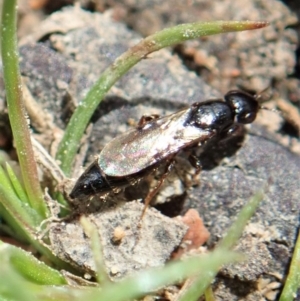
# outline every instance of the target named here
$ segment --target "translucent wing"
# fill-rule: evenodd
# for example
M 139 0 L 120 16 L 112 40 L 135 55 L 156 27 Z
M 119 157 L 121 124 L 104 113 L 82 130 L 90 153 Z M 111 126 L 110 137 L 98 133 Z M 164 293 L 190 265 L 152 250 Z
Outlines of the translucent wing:
M 147 123 L 143 127 L 133 129 L 117 137 L 107 144 L 101 152 L 99 156 L 98 163 L 101 169 L 106 175 L 118 177 L 128 176 L 136 173 L 162 160 L 184 148 L 199 143 L 206 140 L 214 135 L 214 131 L 212 130 L 198 128 L 190 125 L 186 125 L 186 121 L 190 113 L 191 108 L 188 108 L 167 116 L 155 120 Z

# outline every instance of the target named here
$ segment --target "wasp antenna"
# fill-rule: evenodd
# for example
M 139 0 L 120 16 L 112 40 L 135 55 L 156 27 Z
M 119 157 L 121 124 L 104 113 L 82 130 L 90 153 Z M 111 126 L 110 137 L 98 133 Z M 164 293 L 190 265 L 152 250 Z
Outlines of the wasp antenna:
M 256 94 L 254 96 L 257 101 L 261 103 L 267 102 L 271 100 L 273 98 L 274 94 L 273 88 L 270 86 L 269 86 L 264 89 Z
M 288 102 L 283 99 L 279 99 L 278 101 L 277 99 L 277 106 L 282 112 L 284 116 L 287 116 L 287 119 L 290 124 L 296 129 L 297 133 L 297 137 L 300 137 L 300 119 L 299 108 Z
M 273 112 L 278 114 L 285 118 L 286 117 L 288 116 L 284 116 L 284 115 L 280 110 L 272 108 L 270 108 L 263 106 L 258 107 L 263 110 L 265 110 Z
M 272 99 L 276 93 L 275 89 L 276 85 L 276 80 L 274 79 L 272 79 L 268 86 L 267 86 L 263 89 L 257 93 L 256 92 L 255 98 L 261 103 L 267 102 L 268 101 Z
M 283 119 L 294 127 L 298 133 L 297 135 L 300 136 L 300 123 L 298 123 L 286 113 L 281 111 L 281 110 L 276 109 L 272 108 L 269 108 L 264 106 L 260 106 L 260 109 L 273 112 L 281 116 Z

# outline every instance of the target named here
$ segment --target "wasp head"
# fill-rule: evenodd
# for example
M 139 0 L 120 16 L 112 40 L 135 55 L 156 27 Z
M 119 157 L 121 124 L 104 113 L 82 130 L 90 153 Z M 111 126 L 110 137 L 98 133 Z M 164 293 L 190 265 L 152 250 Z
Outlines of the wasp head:
M 245 124 L 252 123 L 255 119 L 260 107 L 259 106 L 258 102 L 255 97 L 245 92 L 237 90 L 232 90 L 227 93 L 224 97 L 226 102 L 232 109 L 235 113 L 236 121 L 239 123 Z

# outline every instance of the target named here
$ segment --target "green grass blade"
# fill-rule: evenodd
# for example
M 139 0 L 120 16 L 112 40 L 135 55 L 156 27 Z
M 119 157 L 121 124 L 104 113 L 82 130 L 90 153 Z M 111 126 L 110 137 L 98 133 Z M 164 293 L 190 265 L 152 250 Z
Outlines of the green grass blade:
M 57 291 L 61 288 L 61 285 L 65 283 L 64 279 L 55 271 L 49 269 L 47 272 L 48 279 L 43 279 L 45 274 L 41 279 L 39 275 L 30 275 L 30 269 L 24 274 L 17 264 L 11 261 L 19 261 L 25 258 L 27 268 L 33 268 L 32 273 L 38 272 L 39 264 L 38 262 L 34 263 L 34 259 L 32 255 L 29 263 L 28 260 L 28 254 L 24 255 L 25 252 L 9 245 L 0 242 L 0 250 L 1 258 L 0 273 L 1 277 L 0 286 L 0 300 L 28 301 L 57 300 L 64 300 L 59 298 L 54 298 L 53 294 L 56 290 L 54 284 L 59 284 Z M 45 283 L 49 285 L 37 285 L 35 282 Z M 34 280 L 32 282 L 26 279 Z M 65 300 L 71 300 L 70 297 Z M 43 271 L 46 267 L 42 267 Z
M 279 301 L 288 301 L 293 300 L 295 299 L 300 288 L 300 233 L 299 231 L 298 235 L 290 267 L 288 275 L 281 295 Z
M 21 184 L 10 165 L 6 162 L 6 170 L 11 183 L 17 195 L 21 202 L 28 204 L 30 204 L 26 193 Z
M 80 217 L 80 222 L 83 228 L 85 233 L 90 239 L 92 252 L 93 252 L 93 258 L 95 263 L 96 269 L 96 275 L 97 281 L 100 285 L 108 281 L 109 279 L 106 272 L 104 265 L 102 249 L 101 241 L 100 240 L 99 233 L 97 230 L 96 226 L 91 222 L 84 216 Z
M 14 192 L 9 191 L 4 187 L 0 183 L 0 206 L 1 214 L 5 221 L 12 229 L 15 237 L 17 237 L 20 241 L 29 243 L 28 237 L 29 233 L 35 233 L 35 228 L 39 223 L 39 217 L 34 210 L 22 203 L 15 194 Z
M 0 184 L 0 208 L 1 214 L 6 221 L 13 230 L 16 235 L 20 241 L 30 244 L 37 250 L 48 258 L 52 262 L 62 269 L 63 268 L 70 270 L 75 270 L 70 267 L 70 265 L 62 261 L 55 256 L 48 247 L 39 240 L 37 230 L 38 229 L 40 216 L 37 215 L 36 211 L 22 203 L 20 201 L 17 197 L 14 192 L 10 191 L 10 192 Z
M 100 300 L 127 301 L 147 294 L 160 288 L 165 285 L 178 282 L 201 271 L 203 275 L 210 273 L 212 268 L 216 268 L 229 263 L 240 259 L 237 253 L 231 252 L 227 252 L 221 254 L 217 251 L 204 255 L 200 257 L 196 257 L 190 258 L 184 261 L 176 262 L 171 263 L 164 267 L 140 272 L 136 276 L 123 280 L 118 283 L 107 283 L 101 288 L 79 288 L 35 285 L 20 277 L 19 273 L 15 273 L 11 266 L 6 258 L 8 257 L 7 252 L 4 253 L 4 258 L 3 263 L 0 267 L 0 275 L 7 275 L 0 282 L 0 298 L 4 296 L 8 297 L 12 300 L 32 301 L 37 300 L 69 300 L 76 301 L 87 300 L 85 301 Z M 14 291 L 17 286 L 19 291 Z M 225 256 L 222 259 L 222 254 Z
M 16 0 L 3 0 L 1 24 L 1 31 L 0 35 L 1 41 L 1 49 L 3 68 L 3 73 L 9 117 L 17 152 L 25 188 L 32 208 L 34 208 L 44 219 L 47 215 L 47 208 L 45 205 L 38 178 L 37 168 L 31 143 L 30 136 L 24 103 L 22 97 L 21 81 L 19 67 L 17 44 L 16 29 L 17 12 L 16 11 Z
M 66 284 L 66 281 L 62 275 L 58 271 L 51 268 L 42 262 L 38 260 L 32 255 L 30 253 L 18 248 L 0 241 L 0 254 L 1 258 L 8 256 L 11 266 L 21 275 L 26 279 L 32 282 L 37 284 L 54 285 L 61 285 Z
M 57 155 L 57 159 L 61 162 L 61 168 L 68 177 L 70 174 L 72 164 L 82 137 L 92 115 L 105 95 L 115 82 L 139 61 L 147 57 L 147 55 L 162 48 L 183 42 L 187 40 L 215 34 L 235 31 L 250 30 L 264 27 L 269 24 L 266 22 L 237 21 L 217 21 L 215 22 L 203 22 L 179 25 L 168 29 L 165 29 L 146 38 L 123 54 L 111 65 L 103 72 L 101 76 L 90 90 L 84 100 L 79 104 L 71 118 L 59 147 Z
M 226 235 L 220 242 L 217 247 L 218 252 L 222 253 L 225 252 L 224 254 L 236 244 L 238 240 L 241 236 L 245 226 L 255 212 L 259 204 L 263 197 L 263 193 L 258 191 L 242 209 L 238 215 L 237 219 L 232 225 L 228 231 Z M 204 277 L 201 275 L 196 276 L 195 278 L 191 280 L 189 286 L 176 300 L 181 301 L 196 301 L 202 295 L 205 290 L 211 283 L 219 270 L 215 269 L 212 273 Z
M 32 301 L 37 300 L 35 296 L 35 292 L 32 290 L 30 285 L 15 271 L 5 262 L 7 262 L 6 257 L 2 258 L 2 262 L 0 267 L 0 271 L 1 275 L 5 275 L 5 277 L 1 277 L 0 286 L 0 300 L 11 301 Z
M 246 225 L 255 212 L 258 206 L 262 200 L 264 195 L 264 193 L 260 191 L 255 194 L 250 200 L 242 209 L 239 213 L 236 220 L 232 225 L 225 236 L 218 244 L 218 248 L 219 248 L 227 250 L 233 248 L 234 246 L 242 235 L 243 232 Z
M 103 287 L 100 294 L 93 293 L 86 298 L 89 300 L 107 300 L 122 301 L 138 298 L 148 293 L 156 290 L 166 285 L 172 284 L 199 273 L 204 277 L 208 277 L 212 272 L 219 269 L 223 265 L 241 260 L 241 256 L 235 252 L 225 251 L 221 253 L 218 251 L 213 251 L 215 252 L 201 256 L 190 258 L 185 261 L 176 262 L 172 262 L 160 269 L 153 269 L 141 272 L 134 277 L 124 280 L 117 284 L 109 284 Z
M 205 301 L 216 301 L 211 285 L 210 285 L 206 288 L 205 293 Z
M 0 165 L 0 213 L 3 218 L 13 231 L 15 237 L 20 241 L 28 244 L 32 244 L 41 254 L 45 255 L 48 259 L 57 264 L 60 268 L 64 267 L 70 269 L 70 266 L 60 260 L 50 251 L 48 247 L 43 244 L 37 237 L 37 230 L 39 227 L 42 220 L 40 216 L 37 212 L 25 203 L 21 202 L 10 183 L 5 172 Z
M 10 216 L 17 224 L 22 225 L 27 225 L 27 227 L 34 229 L 42 220 L 33 209 L 29 207 L 26 203 L 22 203 L 16 194 L 8 178 L 6 173 L 0 165 L 0 201 L 1 205 L 5 208 L 4 212 L 1 212 L 1 216 L 6 211 Z M 5 218 L 8 216 L 4 216 Z

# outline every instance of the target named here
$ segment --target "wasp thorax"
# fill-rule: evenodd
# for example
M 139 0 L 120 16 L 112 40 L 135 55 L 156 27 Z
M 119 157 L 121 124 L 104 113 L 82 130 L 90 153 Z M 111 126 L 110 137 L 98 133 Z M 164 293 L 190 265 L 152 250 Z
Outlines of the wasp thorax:
M 194 125 L 198 127 L 203 129 L 208 128 L 214 130 L 221 131 L 229 126 L 233 123 L 234 115 L 231 108 L 223 101 L 214 100 L 195 104 L 194 105 L 198 104 L 198 107 L 195 106 L 195 112 L 191 118 L 194 122 Z

